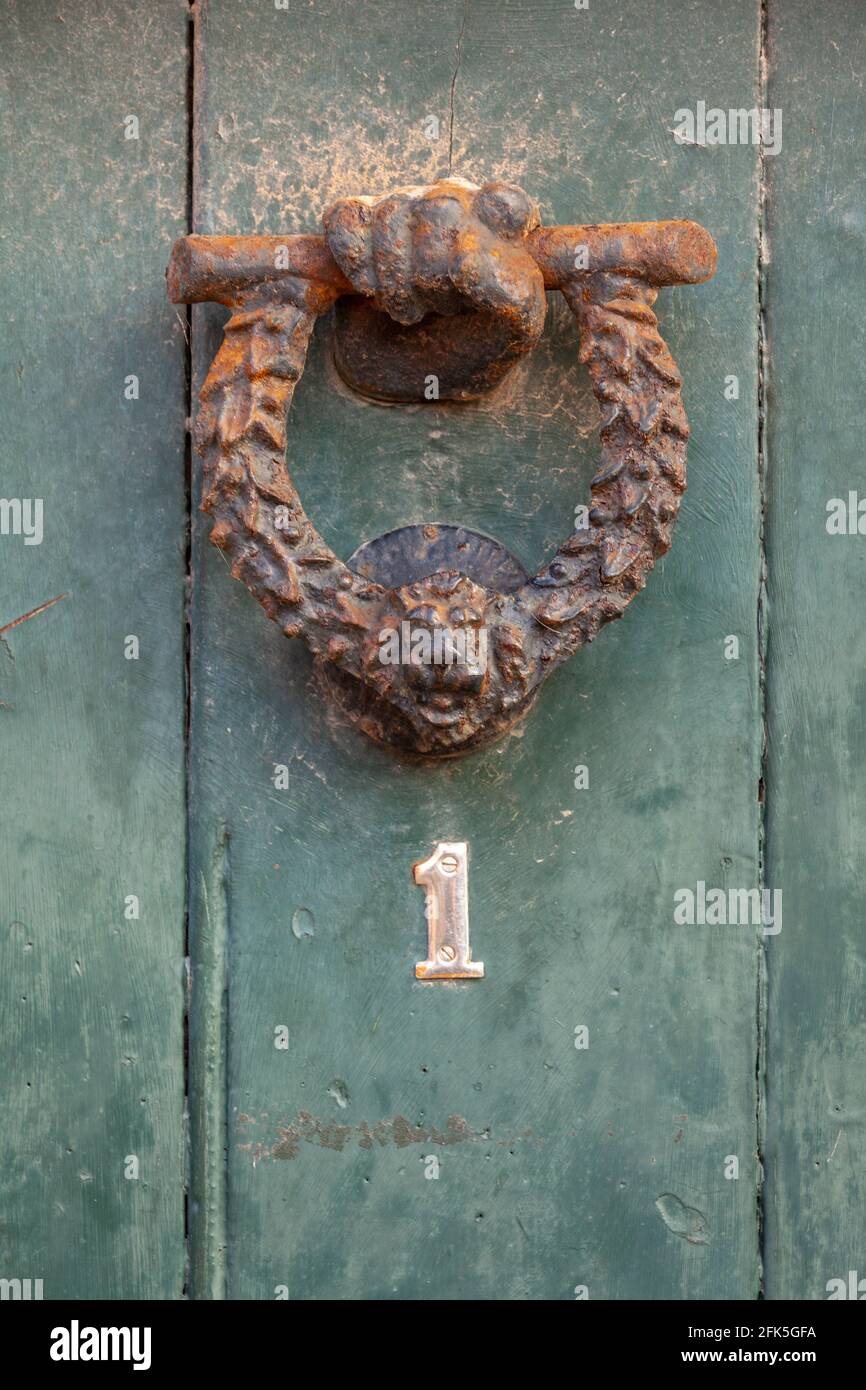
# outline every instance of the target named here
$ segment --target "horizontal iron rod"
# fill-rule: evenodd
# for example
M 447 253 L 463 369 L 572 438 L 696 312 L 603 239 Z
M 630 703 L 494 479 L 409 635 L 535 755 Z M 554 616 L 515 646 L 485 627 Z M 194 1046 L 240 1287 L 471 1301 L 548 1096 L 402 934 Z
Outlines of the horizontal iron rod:
M 706 230 L 693 221 L 670 221 L 541 227 L 528 234 L 524 245 L 542 272 L 546 289 L 557 289 L 590 273 L 602 271 L 632 275 L 656 287 L 698 283 L 709 279 L 715 271 L 717 255 L 714 241 Z M 287 236 L 185 236 L 175 241 L 167 273 L 169 299 L 175 303 L 217 302 L 232 306 L 248 301 L 256 289 L 278 291 L 280 282 L 288 277 L 305 280 L 322 287 L 324 303 L 355 291 L 336 264 L 322 235 L 303 234 Z

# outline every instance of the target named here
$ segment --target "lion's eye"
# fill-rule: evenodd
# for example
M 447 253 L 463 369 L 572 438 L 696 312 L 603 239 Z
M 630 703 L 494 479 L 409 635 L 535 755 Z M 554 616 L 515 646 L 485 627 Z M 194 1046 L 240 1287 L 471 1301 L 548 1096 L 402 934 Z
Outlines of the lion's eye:
M 420 605 L 409 612 L 409 621 L 425 624 L 429 626 L 435 625 L 437 621 L 437 614 L 435 609 L 428 605 Z

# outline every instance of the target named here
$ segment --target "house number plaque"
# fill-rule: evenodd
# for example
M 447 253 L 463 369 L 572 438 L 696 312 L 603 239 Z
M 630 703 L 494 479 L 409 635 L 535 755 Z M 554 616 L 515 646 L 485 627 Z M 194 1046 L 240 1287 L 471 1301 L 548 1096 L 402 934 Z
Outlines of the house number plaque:
M 440 842 L 430 857 L 416 864 L 413 869 L 414 881 L 426 891 L 427 959 L 416 964 L 415 972 L 418 979 L 434 980 L 476 979 L 484 977 L 484 964 L 471 959 L 469 940 L 468 895 L 468 848 L 466 842 Z

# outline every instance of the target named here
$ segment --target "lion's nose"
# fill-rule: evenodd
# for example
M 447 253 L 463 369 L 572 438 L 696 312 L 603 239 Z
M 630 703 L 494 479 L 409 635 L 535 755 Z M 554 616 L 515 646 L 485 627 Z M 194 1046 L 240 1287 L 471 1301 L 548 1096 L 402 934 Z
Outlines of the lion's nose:
M 443 690 L 448 691 L 479 694 L 485 685 L 486 671 L 478 665 L 455 665 L 450 667 L 439 668 L 442 674 L 440 680 L 436 682 Z
M 478 666 L 468 666 L 464 664 L 442 665 L 431 663 L 423 665 L 412 664 L 407 669 L 407 679 L 410 685 L 428 692 L 458 695 L 477 695 L 483 691 L 486 681 L 486 671 Z

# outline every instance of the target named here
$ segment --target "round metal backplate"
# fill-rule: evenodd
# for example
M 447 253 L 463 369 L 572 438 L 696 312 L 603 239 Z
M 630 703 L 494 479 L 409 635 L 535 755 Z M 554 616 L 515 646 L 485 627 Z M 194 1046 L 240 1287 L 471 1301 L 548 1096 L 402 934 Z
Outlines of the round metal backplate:
M 482 533 L 454 524 L 417 524 L 397 528 L 361 545 L 347 561 L 349 569 L 371 581 L 393 589 L 444 570 L 458 570 L 476 583 L 501 593 L 512 593 L 527 581 L 528 575 L 521 563 L 500 543 Z

